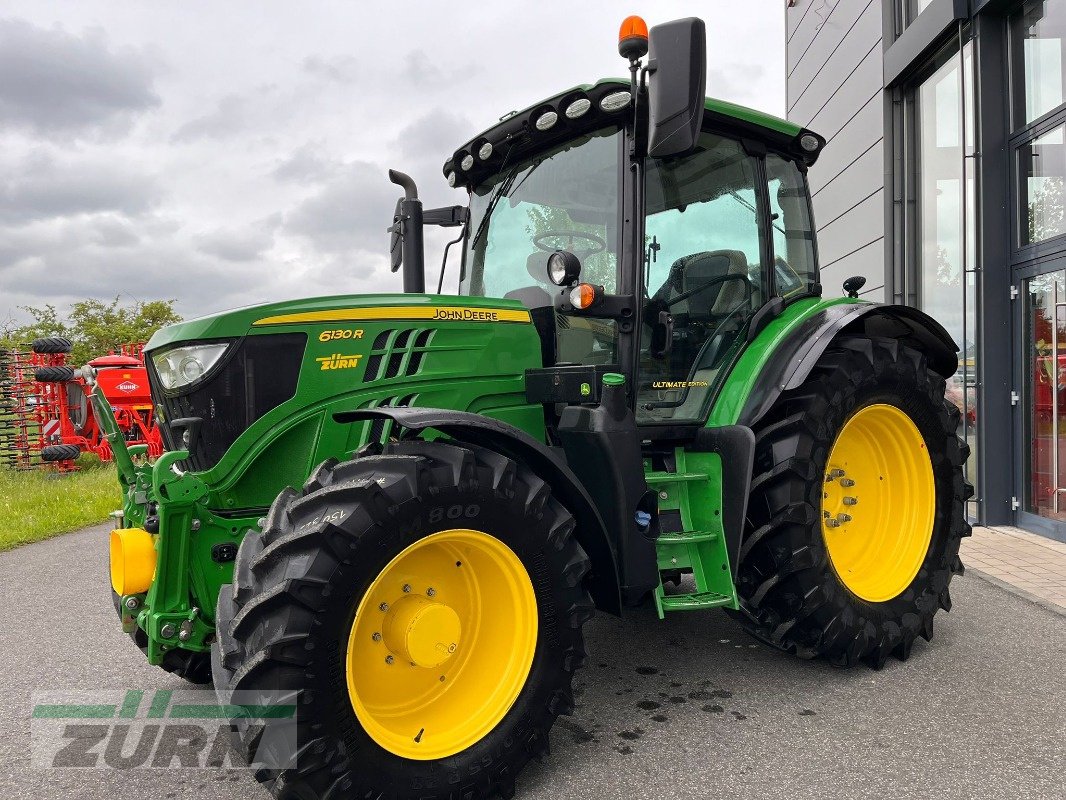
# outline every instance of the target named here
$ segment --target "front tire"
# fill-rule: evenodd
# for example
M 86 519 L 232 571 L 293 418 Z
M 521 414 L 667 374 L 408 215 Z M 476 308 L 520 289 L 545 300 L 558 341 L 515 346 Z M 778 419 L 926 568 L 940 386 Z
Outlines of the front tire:
M 954 574 L 964 571 L 958 552 L 961 537 L 970 535 L 964 504 L 972 492 L 962 472 L 969 448 L 958 436 L 959 410 L 944 399 L 945 380 L 929 368 L 921 353 L 897 340 L 839 337 L 821 358 L 805 384 L 782 395 L 756 428 L 755 469 L 737 579 L 742 624 L 758 639 L 805 658 L 823 656 L 839 667 L 864 661 L 879 670 L 890 654 L 906 660 L 917 637 L 932 639 L 934 614 L 951 608 L 949 584 Z
M 530 758 L 548 751 L 548 732 L 558 715 L 573 712 L 572 675 L 586 658 L 581 630 L 594 608 L 582 582 L 590 562 L 574 538 L 574 517 L 551 496 L 549 487 L 526 468 L 489 450 L 418 441 L 390 445 L 383 455 L 322 464 L 299 493 L 286 489 L 273 504 L 262 535 L 247 534 L 238 552 L 233 583 L 220 591 L 213 665 L 216 690 L 248 692 L 264 698 L 295 691 L 297 705 L 295 766 L 280 770 L 260 763 L 256 775 L 277 797 L 465 797 L 512 796 L 516 776 Z M 255 739 L 245 757 L 256 766 Z

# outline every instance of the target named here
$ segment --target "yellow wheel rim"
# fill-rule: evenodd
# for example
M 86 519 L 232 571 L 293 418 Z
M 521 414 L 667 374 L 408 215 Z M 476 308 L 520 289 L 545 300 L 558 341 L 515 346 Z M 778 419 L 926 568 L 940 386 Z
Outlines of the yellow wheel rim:
M 508 713 L 526 682 L 536 646 L 538 623 L 536 597 L 527 571 L 515 552 L 493 536 L 476 530 L 454 529 L 433 534 L 404 549 L 383 569 L 359 603 L 349 637 L 346 656 L 347 683 L 352 706 L 362 727 L 377 744 L 397 756 L 419 760 L 444 758 L 467 749 L 488 734 Z
M 852 593 L 869 602 L 884 602 L 901 594 L 913 582 L 927 553 L 932 536 L 936 494 L 931 460 L 923 436 L 909 416 L 895 405 L 877 404 L 862 408 L 849 419 L 837 437 L 829 454 L 822 500 L 822 532 L 834 568 L 841 581 Z

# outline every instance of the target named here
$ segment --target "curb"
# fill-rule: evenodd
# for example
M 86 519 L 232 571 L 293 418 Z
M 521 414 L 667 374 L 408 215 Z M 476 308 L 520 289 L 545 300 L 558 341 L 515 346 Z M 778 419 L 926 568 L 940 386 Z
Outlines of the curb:
M 1035 604 L 1045 609 L 1066 618 L 1066 608 L 1053 603 L 1039 596 L 997 577 L 970 566 L 965 565 L 965 575 L 973 574 L 987 582 L 1000 588 L 1011 594 Z

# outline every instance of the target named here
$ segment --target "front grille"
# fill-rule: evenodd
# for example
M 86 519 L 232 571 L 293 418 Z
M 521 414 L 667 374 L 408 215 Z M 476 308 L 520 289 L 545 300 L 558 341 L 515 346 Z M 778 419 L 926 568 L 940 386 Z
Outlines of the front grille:
M 165 423 L 160 427 L 168 450 L 182 449 L 183 445 L 169 428 L 170 421 L 185 417 L 199 417 L 202 421 L 199 436 L 185 464 L 189 470 L 202 471 L 213 467 L 239 436 L 254 422 L 295 395 L 307 336 L 301 332 L 250 336 L 241 341 L 233 352 L 188 393 L 170 397 L 162 390 L 150 358 L 148 364 L 153 397 L 160 399 L 165 411 Z
M 414 376 L 419 370 L 435 330 L 427 329 L 408 328 L 406 329 L 391 329 L 380 332 L 375 338 L 368 358 L 364 381 L 368 382 Z

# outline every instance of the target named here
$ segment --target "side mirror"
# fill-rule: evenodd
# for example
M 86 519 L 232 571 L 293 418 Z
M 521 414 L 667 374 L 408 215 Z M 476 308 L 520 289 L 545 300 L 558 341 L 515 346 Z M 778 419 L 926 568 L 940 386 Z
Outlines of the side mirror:
M 686 18 L 665 23 L 651 28 L 649 35 L 649 139 L 648 152 L 651 157 L 664 157 L 683 153 L 695 147 L 699 134 L 705 105 L 706 61 L 706 35 L 704 22 L 697 18 Z
M 402 217 L 402 212 L 401 207 L 403 202 L 403 198 L 397 200 L 393 221 L 393 225 L 387 229 L 390 234 L 390 245 L 391 271 L 395 273 L 400 267 L 402 263 L 402 238 L 401 233 L 402 225 L 401 221 Z

